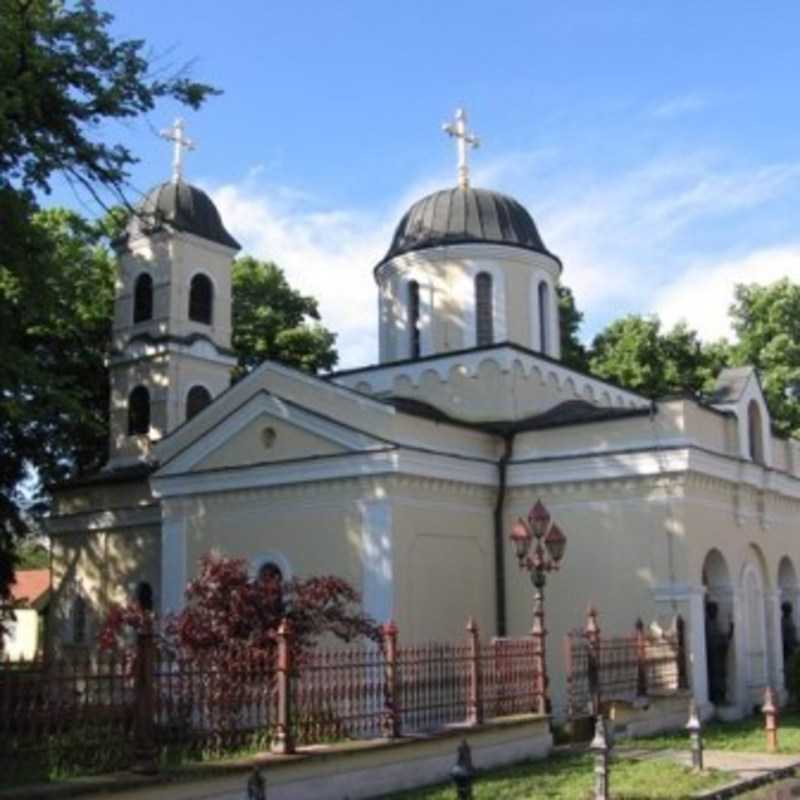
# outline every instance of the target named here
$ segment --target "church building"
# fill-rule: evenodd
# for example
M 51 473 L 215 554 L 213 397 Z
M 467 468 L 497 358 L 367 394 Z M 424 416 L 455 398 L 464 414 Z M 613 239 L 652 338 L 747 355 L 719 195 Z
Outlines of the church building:
M 526 634 L 531 628 L 532 586 L 519 569 L 509 536 L 513 523 L 541 498 L 567 537 L 565 558 L 545 587 L 549 667 L 556 715 L 564 711 L 562 636 L 583 623 L 589 603 L 599 608 L 603 631 L 628 633 L 638 616 L 668 629 L 680 613 L 686 621 L 691 689 L 706 714 L 710 709 L 705 630 L 707 601 L 717 603 L 720 629 L 735 624 L 728 660 L 728 714 L 749 712 L 766 684 L 784 688 L 780 604 L 800 605 L 800 443 L 774 436 L 758 376 L 753 369 L 725 370 L 712 397 L 676 396 L 652 400 L 561 364 L 557 286 L 565 265 L 547 247 L 529 211 L 512 197 L 470 185 L 467 156 L 475 142 L 460 111 L 449 131 L 460 147 L 458 183 L 418 200 L 400 220 L 386 254 L 371 271 L 377 288 L 379 363 L 324 375 L 312 375 L 269 361 L 231 386 L 231 265 L 239 247 L 209 196 L 181 175 L 182 128 L 175 126 L 176 165 L 172 179 L 150 191 L 120 245 L 111 363 L 110 460 L 100 472 L 59 488 L 49 528 L 53 544 L 56 625 L 63 647 L 87 647 L 108 604 L 136 597 L 166 613 L 176 610 L 203 554 L 213 550 L 246 559 L 255 573 L 270 564 L 287 577 L 336 573 L 361 591 L 365 610 L 380 621 L 396 620 L 402 643 L 463 639 L 467 616 L 476 618 L 483 637 Z

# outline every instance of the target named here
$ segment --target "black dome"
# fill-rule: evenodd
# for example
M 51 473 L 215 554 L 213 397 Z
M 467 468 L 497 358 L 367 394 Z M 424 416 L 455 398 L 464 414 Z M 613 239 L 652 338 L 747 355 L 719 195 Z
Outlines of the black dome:
M 438 246 L 473 243 L 498 244 L 517 247 L 558 258 L 547 250 L 529 213 L 519 202 L 510 197 L 489 190 L 470 188 L 452 188 L 433 193 L 416 202 L 405 214 L 398 225 L 389 249 L 379 265 L 401 254 Z
M 200 189 L 181 180 L 176 183 L 171 181 L 163 183 L 151 190 L 137 209 L 137 215 L 132 220 L 128 228 L 128 234 L 141 233 L 149 233 L 166 223 L 177 230 L 193 234 L 203 238 L 239 250 L 240 245 L 225 228 L 218 210 L 208 195 Z

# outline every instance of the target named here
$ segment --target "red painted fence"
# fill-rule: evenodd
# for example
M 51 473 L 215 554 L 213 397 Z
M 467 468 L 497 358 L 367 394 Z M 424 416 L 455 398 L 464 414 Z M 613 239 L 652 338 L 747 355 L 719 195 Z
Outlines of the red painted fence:
M 385 626 L 383 644 L 293 653 L 290 630 L 281 629 L 277 654 L 249 654 L 223 660 L 159 651 L 152 636 L 139 635 L 135 652 L 124 654 L 75 655 L 48 663 L 0 664 L 0 774 L 30 775 L 32 779 L 55 775 L 86 774 L 124 768 L 152 769 L 165 758 L 271 749 L 290 753 L 296 746 L 435 731 L 453 723 L 479 725 L 486 719 L 536 711 L 544 707 L 544 678 L 537 669 L 538 643 L 532 637 L 481 642 L 476 624 L 469 622 L 465 642 L 401 646 L 395 626 Z

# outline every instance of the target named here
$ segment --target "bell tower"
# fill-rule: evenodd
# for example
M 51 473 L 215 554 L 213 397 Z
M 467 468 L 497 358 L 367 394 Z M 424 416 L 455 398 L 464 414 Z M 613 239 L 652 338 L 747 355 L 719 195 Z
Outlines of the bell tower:
M 146 459 L 153 443 L 196 414 L 229 386 L 231 371 L 237 362 L 231 347 L 231 264 L 240 246 L 226 229 L 215 205 L 206 193 L 182 179 L 183 153 L 195 145 L 185 136 L 181 119 L 160 135 L 174 143 L 173 178 L 151 190 L 137 209 L 123 236 L 116 244 L 119 261 L 113 327 L 113 343 L 110 361 L 111 400 L 109 468 L 119 467 Z

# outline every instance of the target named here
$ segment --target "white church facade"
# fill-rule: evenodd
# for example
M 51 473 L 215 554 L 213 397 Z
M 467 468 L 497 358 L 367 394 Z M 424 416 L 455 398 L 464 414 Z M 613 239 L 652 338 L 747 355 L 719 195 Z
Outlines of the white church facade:
M 230 267 L 238 248 L 209 197 L 177 175 L 152 191 L 121 245 L 114 330 L 110 458 L 102 472 L 60 488 L 51 522 L 60 637 L 70 646 L 85 646 L 105 608 L 146 588 L 163 613 L 178 609 L 201 555 L 213 549 L 248 560 L 254 571 L 271 562 L 286 576 L 336 573 L 361 590 L 365 610 L 381 621 L 395 619 L 404 642 L 463 639 L 466 617 L 475 617 L 484 636 L 521 635 L 530 629 L 532 592 L 527 576 L 520 572 L 508 537 L 512 525 L 540 497 L 568 537 L 566 556 L 546 588 L 549 667 L 556 714 L 563 710 L 561 639 L 594 604 L 607 632 L 629 631 L 638 617 L 669 627 L 680 613 L 687 623 L 691 690 L 709 711 L 704 605 L 710 599 L 719 604 L 721 625 L 735 624 L 728 662 L 728 713 L 749 712 L 766 684 L 784 687 L 780 603 L 800 604 L 800 442 L 774 437 L 757 374 L 749 369 L 725 371 L 713 396 L 648 399 L 561 364 L 556 290 L 563 264 L 546 248 L 529 212 L 513 198 L 470 186 L 465 159 L 469 136 L 460 117 L 452 129 L 462 148 L 459 184 L 418 200 L 401 220 L 386 255 L 373 270 L 378 292 L 379 364 L 317 377 L 269 361 L 231 387 Z

